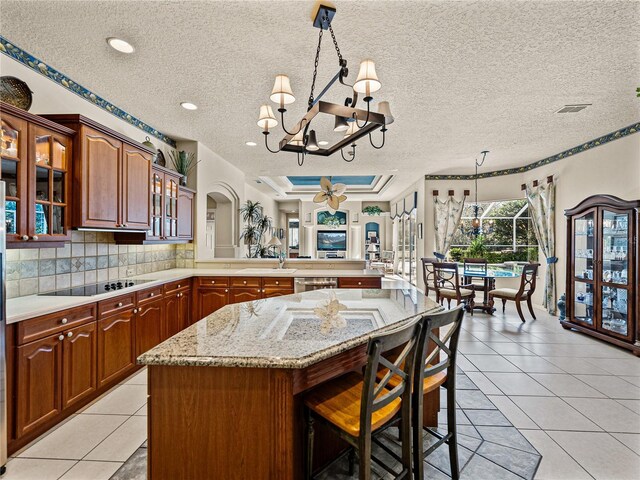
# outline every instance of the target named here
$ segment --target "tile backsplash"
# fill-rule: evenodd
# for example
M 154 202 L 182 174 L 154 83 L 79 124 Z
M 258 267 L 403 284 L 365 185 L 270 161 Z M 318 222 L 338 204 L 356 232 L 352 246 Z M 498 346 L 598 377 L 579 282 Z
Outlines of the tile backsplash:
M 73 231 L 71 242 L 60 248 L 7 249 L 6 292 L 8 298 L 12 298 L 121 278 L 175 268 L 192 268 L 194 255 L 193 244 L 165 245 L 115 245 L 112 232 L 83 232 Z

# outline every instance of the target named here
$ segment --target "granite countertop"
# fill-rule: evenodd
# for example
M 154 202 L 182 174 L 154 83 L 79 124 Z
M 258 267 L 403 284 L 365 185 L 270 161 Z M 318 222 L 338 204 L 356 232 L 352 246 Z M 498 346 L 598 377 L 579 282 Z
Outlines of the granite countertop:
M 264 268 L 236 269 L 221 269 L 193 268 L 191 269 L 173 269 L 128 277 L 133 280 L 150 280 L 149 282 L 124 289 L 91 296 L 58 296 L 32 295 L 8 299 L 6 303 L 8 324 L 70 308 L 88 304 L 173 281 L 199 276 L 248 276 L 271 277 L 362 277 L 366 276 L 379 277 L 384 275 L 376 270 L 302 269 L 286 269 Z
M 372 335 L 392 328 L 403 322 L 429 312 L 435 312 L 443 308 L 413 288 L 408 290 L 400 289 L 345 289 L 312 291 L 280 297 L 228 305 L 196 323 L 137 358 L 139 364 L 151 365 L 204 366 L 270 368 L 303 368 L 367 342 Z

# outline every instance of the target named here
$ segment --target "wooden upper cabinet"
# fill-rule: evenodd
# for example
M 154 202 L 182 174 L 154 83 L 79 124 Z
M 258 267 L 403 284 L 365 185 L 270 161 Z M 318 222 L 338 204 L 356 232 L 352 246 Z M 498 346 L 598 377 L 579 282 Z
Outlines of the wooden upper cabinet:
M 178 237 L 181 239 L 192 240 L 194 236 L 194 224 L 193 217 L 195 209 L 194 198 L 194 193 L 190 190 L 183 188 L 179 188 L 178 199 L 178 210 L 179 214 L 178 219 Z
M 125 144 L 123 151 L 122 176 L 122 221 L 125 228 L 145 229 L 149 227 L 150 214 L 151 170 L 151 163 L 149 155 L 145 152 Z
M 40 244 L 40 246 L 58 246 L 70 239 L 70 195 L 72 144 L 73 131 L 48 120 L 0 102 L 1 134 L 0 151 L 2 159 L 0 170 L 1 178 L 6 184 L 6 194 L 5 205 L 6 211 L 7 247 L 24 248 Z
M 111 228 L 119 227 L 120 193 L 120 168 L 123 146 L 121 142 L 93 129 L 86 127 L 81 128 L 81 159 L 76 168 L 76 174 L 80 182 L 80 190 L 76 193 L 81 193 L 81 197 L 76 196 L 76 204 L 74 225 L 80 227 Z
M 130 230 L 145 231 L 150 227 L 150 208 L 151 151 L 143 145 L 123 135 L 80 115 L 44 115 L 48 119 L 66 126 L 74 130 L 73 176 L 75 183 L 74 188 L 73 227 L 115 229 L 125 231 Z

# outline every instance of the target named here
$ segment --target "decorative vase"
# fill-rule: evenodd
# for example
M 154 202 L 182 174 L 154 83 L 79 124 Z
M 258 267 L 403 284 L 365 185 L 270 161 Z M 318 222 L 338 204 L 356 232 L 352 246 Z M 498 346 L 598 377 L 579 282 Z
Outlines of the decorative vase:
M 179 182 L 180 186 L 182 186 L 186 187 L 187 185 L 187 177 L 186 175 L 182 175 L 180 178 Z
M 563 322 L 566 318 L 566 296 L 564 292 L 560 297 L 557 303 L 557 305 L 559 312 L 559 320 Z

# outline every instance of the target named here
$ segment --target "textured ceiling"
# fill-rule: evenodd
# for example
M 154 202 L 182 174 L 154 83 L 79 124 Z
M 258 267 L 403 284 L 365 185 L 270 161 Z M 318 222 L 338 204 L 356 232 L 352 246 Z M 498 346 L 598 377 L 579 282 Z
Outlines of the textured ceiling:
M 289 73 L 297 101 L 291 106 L 288 127 L 303 114 L 309 91 L 318 31 L 311 24 L 312 1 L 163 2 L 131 1 L 2 1 L 0 15 L 2 35 L 105 98 L 171 136 L 200 140 L 253 178 L 264 175 L 394 174 L 397 188 L 387 190 L 385 197 L 427 173 L 472 173 L 474 156 L 483 148 L 491 151 L 484 168 L 488 170 L 525 165 L 640 120 L 640 101 L 634 96 L 640 74 L 640 3 L 629 1 L 483 1 L 465 2 L 431 1 L 338 1 L 334 29 L 354 80 L 360 59 L 372 57 L 383 85 L 375 100 L 389 99 L 396 121 L 389 129 L 386 147 L 378 152 L 361 140 L 357 159 L 349 165 L 339 157 L 310 157 L 301 169 L 292 154 L 271 155 L 262 148 L 263 138 L 256 124 L 259 105 L 267 100 L 276 73 Z M 329 36 L 324 39 L 316 92 L 337 72 L 337 59 Z M 109 49 L 104 38 L 111 36 L 127 38 L 137 49 L 128 57 Z M 577 114 L 554 114 L 563 104 L 590 103 L 594 105 Z M 191 113 L 178 106 L 181 101 L 195 102 L 200 108 Z M 327 99 L 341 102 L 348 92 L 343 86 Z M 249 139 L 260 144 L 255 148 L 244 146 Z M 272 147 L 281 135 L 270 135 Z

